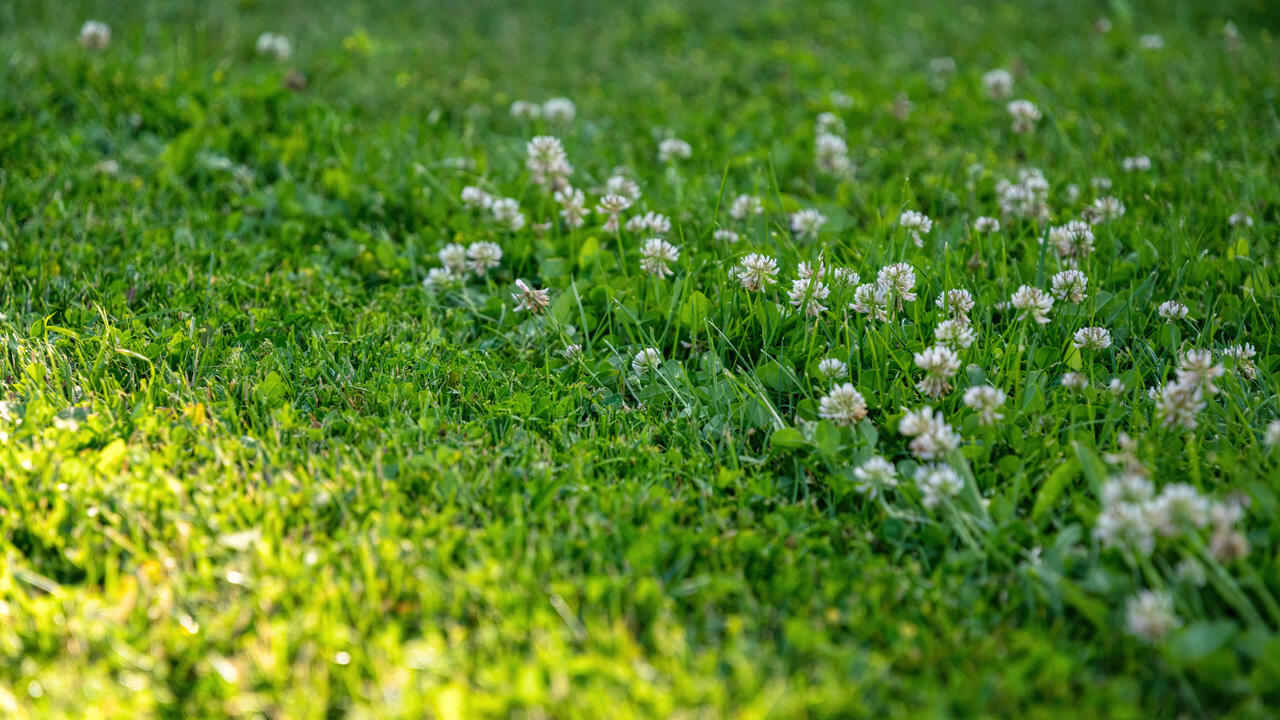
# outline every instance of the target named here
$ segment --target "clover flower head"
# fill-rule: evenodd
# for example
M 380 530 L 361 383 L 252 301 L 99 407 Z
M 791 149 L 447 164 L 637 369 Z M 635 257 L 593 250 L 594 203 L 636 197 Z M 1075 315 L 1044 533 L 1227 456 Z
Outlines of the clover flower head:
M 641 251 L 641 267 L 646 271 L 660 278 L 674 274 L 669 265 L 679 260 L 680 250 L 661 238 L 653 237 L 646 240 Z
M 824 396 L 819 400 L 819 416 L 824 419 L 830 420 L 838 425 L 846 425 L 859 421 L 867 415 L 867 404 L 862 394 L 850 383 L 837 384 Z

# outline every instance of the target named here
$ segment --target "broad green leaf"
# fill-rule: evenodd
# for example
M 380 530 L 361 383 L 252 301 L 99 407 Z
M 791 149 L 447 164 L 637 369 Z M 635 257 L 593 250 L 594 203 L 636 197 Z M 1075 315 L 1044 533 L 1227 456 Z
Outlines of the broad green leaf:
M 841 429 L 829 421 L 819 421 L 815 434 L 815 442 L 820 452 L 829 457 L 834 457 L 838 454 L 841 443 Z
M 1237 624 L 1230 620 L 1203 620 L 1192 623 L 1175 634 L 1169 641 L 1168 648 L 1171 657 L 1184 665 L 1198 662 L 1227 643 L 1237 632 Z
M 681 324 L 693 328 L 700 328 L 704 323 L 711 306 L 710 300 L 700 291 L 694 290 L 680 306 L 679 316 Z
M 1064 578 L 1059 580 L 1058 586 L 1066 603 L 1079 612 L 1099 630 L 1104 632 L 1110 629 L 1107 619 L 1109 611 L 1107 605 L 1101 601 L 1088 595 L 1072 581 Z
M 777 449 L 792 449 L 806 446 L 808 443 L 803 436 L 797 429 L 790 427 L 785 427 L 775 431 L 770 438 L 770 442 L 771 446 Z
M 1042 484 L 1038 492 L 1031 514 L 1033 521 L 1039 521 L 1050 510 L 1056 505 L 1067 486 L 1080 470 L 1080 462 L 1076 459 L 1068 459 L 1053 470 Z
M 1093 450 L 1077 441 L 1072 441 L 1072 446 L 1078 460 L 1086 478 L 1095 492 L 1099 491 L 1109 475 L 1103 462 Z
M 280 376 L 276 372 L 271 372 L 261 381 L 255 386 L 254 391 L 262 401 L 268 404 L 274 404 L 284 396 L 286 389 L 285 384 Z
M 110 443 L 100 451 L 97 468 L 100 472 L 108 474 L 118 471 L 124 461 L 127 449 L 126 443 L 120 439 L 116 439 Z

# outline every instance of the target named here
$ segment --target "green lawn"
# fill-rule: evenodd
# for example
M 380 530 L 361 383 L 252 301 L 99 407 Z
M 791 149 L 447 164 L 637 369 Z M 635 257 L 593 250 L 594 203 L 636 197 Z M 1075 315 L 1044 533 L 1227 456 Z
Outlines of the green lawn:
M 1280 184 L 1280 18 L 1269 0 L 1238 2 L 582 2 L 106 2 L 0 3 L 0 718 L 801 718 L 892 717 L 1269 718 L 1280 712 Z

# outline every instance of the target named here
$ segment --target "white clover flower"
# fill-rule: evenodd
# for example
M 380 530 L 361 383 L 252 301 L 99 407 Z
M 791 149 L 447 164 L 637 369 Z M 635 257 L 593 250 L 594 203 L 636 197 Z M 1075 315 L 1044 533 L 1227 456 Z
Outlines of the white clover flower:
M 1157 34 L 1145 34 L 1139 37 L 1139 45 L 1143 50 L 1154 51 L 1162 49 L 1164 46 L 1163 38 Z
M 1209 548 L 1211 553 L 1220 563 L 1229 564 L 1248 555 L 1250 547 L 1247 538 L 1240 532 L 1227 528 L 1218 528 L 1213 533 L 1210 539 Z
M 752 252 L 741 260 L 737 276 L 743 288 L 752 292 L 762 291 L 766 286 L 777 282 L 778 265 L 774 258 Z
M 916 386 L 921 393 L 932 398 L 944 397 L 952 388 L 951 381 L 960 367 L 959 357 L 953 350 L 945 345 L 939 344 L 913 355 L 915 365 L 925 371 L 925 376 Z
M 516 279 L 515 284 L 520 292 L 512 294 L 512 298 L 517 301 L 516 313 L 527 310 L 533 314 L 540 314 L 549 306 L 550 302 L 548 291 L 544 289 L 537 289 L 531 287 L 521 279 Z
M 523 228 L 527 222 L 525 216 L 521 211 L 517 200 L 510 198 L 495 198 L 490 209 L 495 220 L 509 229 L 514 231 Z
M 848 172 L 852 166 L 848 154 L 848 146 L 845 140 L 837 135 L 828 133 L 819 133 L 815 141 L 815 165 L 822 171 L 829 174 L 842 174 Z
M 554 192 L 553 197 L 557 203 L 561 205 L 560 215 L 568 228 L 574 229 L 582 227 L 585 223 L 585 219 L 587 212 L 585 194 L 580 190 L 566 186 Z
M 1040 222 L 1048 221 L 1050 213 L 1048 198 L 1049 185 L 1040 170 L 1033 168 L 1026 168 L 1019 171 L 1014 183 L 1002 178 L 996 185 L 996 191 L 1002 215 L 1008 217 L 1025 218 Z
M 827 98 L 833 107 L 845 109 L 853 107 L 854 103 L 853 97 L 846 93 L 841 91 L 831 91 Z
M 117 160 L 107 158 L 96 163 L 93 167 L 94 173 L 105 175 L 116 175 L 120 170 L 120 166 Z
M 638 232 L 646 231 L 653 235 L 662 235 L 671 231 L 671 222 L 665 215 L 651 211 L 642 215 L 638 215 L 629 219 L 625 226 L 629 232 Z
M 1212 503 L 1209 510 L 1210 523 L 1217 529 L 1230 528 L 1243 519 L 1246 504 L 1233 499 L 1229 499 L 1225 501 Z
M 1078 185 L 1070 182 L 1066 187 L 1064 191 L 1064 197 L 1068 205 L 1072 205 L 1076 203 L 1080 196 L 1080 189 Z
M 461 200 L 465 207 L 472 209 L 488 209 L 492 207 L 494 200 L 493 196 L 478 187 L 470 186 L 465 186 L 461 193 Z
M 973 227 L 976 232 L 983 233 L 995 233 L 1000 231 L 1000 224 L 997 218 L 986 216 L 980 216 L 973 222 Z
M 908 412 L 899 422 L 899 433 L 913 439 L 908 445 L 913 454 L 920 460 L 934 460 L 944 457 L 959 446 L 961 438 L 945 420 L 941 412 L 936 412 L 929 406 L 925 406 L 918 410 Z
M 1139 443 L 1126 432 L 1121 431 L 1116 439 L 1120 450 L 1114 453 L 1106 453 L 1104 456 L 1107 462 L 1114 464 L 1119 464 L 1123 465 L 1127 473 L 1145 478 L 1148 472 L 1146 468 L 1136 455 Z
M 678 159 L 688 159 L 692 153 L 692 149 L 688 142 L 675 138 L 668 138 L 661 141 L 658 148 L 658 160 L 663 163 L 668 163 Z
M 665 214 L 650 211 L 645 213 L 643 216 L 645 226 L 651 233 L 658 234 L 664 234 L 670 232 L 672 227 L 670 219 Z
M 1127 503 L 1142 506 L 1154 497 L 1154 486 L 1148 478 L 1138 472 L 1125 472 L 1113 476 L 1106 481 L 1100 489 L 1100 496 L 1104 505 L 1111 505 Z M 1140 465 L 1136 468 L 1146 471 Z
M 897 119 L 904 122 L 908 120 L 915 106 L 906 93 L 902 92 L 896 96 L 891 106 L 891 111 Z
M 967 325 L 969 321 L 968 314 L 973 308 L 975 304 L 972 294 L 968 290 L 961 288 L 946 290 L 936 299 L 935 304 L 938 308 L 949 315 L 956 322 Z
M 1233 21 L 1229 20 L 1225 22 L 1223 29 L 1223 35 L 1227 50 L 1231 52 L 1237 52 L 1241 50 L 1244 44 L 1244 40 L 1236 24 Z
M 815 118 L 815 135 L 821 135 L 826 134 L 843 135 L 846 130 L 844 122 L 836 114 L 829 112 L 822 112 Z
M 1109 391 L 1114 397 L 1119 398 L 1125 393 L 1127 389 L 1124 382 L 1118 378 L 1113 378 L 1109 381 L 1108 388 Z
M 922 235 L 928 233 L 932 227 L 932 221 L 928 216 L 916 211 L 908 210 L 902 213 L 899 219 L 899 225 L 905 229 L 909 230 L 912 238 L 917 247 L 923 247 L 923 242 Z
M 1253 227 L 1254 221 L 1252 217 L 1246 213 L 1242 212 L 1236 212 L 1228 217 L 1228 224 L 1232 227 L 1242 226 L 1245 227 Z
M 1078 372 L 1071 371 L 1064 374 L 1061 379 L 1062 386 L 1068 390 L 1074 392 L 1078 392 L 1082 391 L 1089 386 L 1089 382 L 1086 376 Z
M 662 278 L 674 274 L 668 265 L 678 261 L 680 250 L 661 238 L 654 237 L 646 240 L 641 251 L 641 266 L 645 271 Z
M 923 434 L 931 428 L 934 421 L 934 412 L 931 406 L 926 406 L 918 410 L 909 411 L 900 419 L 898 429 L 900 434 L 907 437 L 913 437 Z
M 877 284 L 886 291 L 890 299 L 896 301 L 897 307 L 901 308 L 903 302 L 915 300 L 917 296 L 913 291 L 916 279 L 914 269 L 908 263 L 894 263 L 880 269 L 877 275 Z
M 1094 536 L 1100 541 L 1104 548 L 1115 548 L 1127 553 L 1139 556 L 1149 556 L 1155 548 L 1154 531 L 1147 512 L 1142 504 L 1125 502 L 1107 503 L 1097 517 L 1094 529 Z
M 883 491 L 897 486 L 896 470 L 893 464 L 881 456 L 875 455 L 853 470 L 856 479 L 855 490 L 874 499 Z
M 1072 343 L 1075 348 L 1085 350 L 1102 350 L 1111 346 L 1112 342 L 1110 332 L 1106 328 L 1091 326 L 1078 329 L 1073 337 Z
M 969 324 L 953 319 L 948 319 L 939 324 L 934 333 L 937 341 L 955 350 L 969 348 L 976 339 L 976 333 Z
M 833 421 L 836 425 L 848 425 L 863 419 L 867 413 L 867 407 L 865 399 L 855 388 L 852 384 L 845 383 L 834 386 L 831 391 L 821 398 L 819 402 L 819 416 L 824 419 Z
M 470 268 L 478 275 L 483 275 L 490 269 L 498 266 L 503 255 L 502 249 L 495 243 L 484 241 L 471 243 L 466 250 Z
M 1087 296 L 1088 277 L 1082 272 L 1074 268 L 1058 272 L 1051 278 L 1051 292 L 1059 300 L 1070 302 L 1076 304 L 1083 302 Z
M 597 204 L 596 212 L 600 214 L 606 214 L 615 216 L 629 208 L 633 202 L 628 196 L 609 193 L 601 197 Z
M 851 268 L 843 267 L 833 267 L 830 271 L 830 279 L 833 284 L 841 286 L 852 286 L 857 285 L 860 281 L 860 275 Z
M 197 162 L 199 166 L 212 172 L 229 172 L 233 170 L 234 164 L 232 160 L 226 156 L 214 153 L 204 152 L 197 153 Z
M 543 135 L 534 137 L 526 144 L 526 168 L 535 184 L 545 186 L 549 185 L 554 189 L 560 189 L 568 186 L 568 177 L 573 171 L 561 142 L 557 137 Z
M 875 283 L 859 285 L 854 291 L 854 302 L 849 304 L 849 308 L 859 313 L 867 315 L 874 320 L 887 320 L 889 299 L 888 292 L 885 288 Z
M 1012 94 L 1014 79 L 1011 73 L 1003 69 L 993 69 L 983 74 L 981 81 L 984 91 L 989 98 L 996 100 L 1003 100 L 1009 98 Z
M 1013 119 L 1011 127 L 1014 133 L 1025 134 L 1032 132 L 1036 129 L 1036 124 L 1042 117 L 1042 113 L 1036 105 L 1029 100 L 1020 99 L 1007 102 L 1006 110 Z
M 571 100 L 561 97 L 550 99 L 544 102 L 541 109 L 543 115 L 549 122 L 556 123 L 568 123 L 573 121 L 576 116 L 576 106 Z
M 1166 537 L 1177 537 L 1189 532 L 1205 527 L 1209 520 L 1210 502 L 1193 487 L 1185 483 L 1173 483 L 1164 487 L 1159 495 L 1148 505 L 1147 510 L 1154 528 L 1159 535 Z
M 1103 176 L 1096 176 L 1090 179 L 1090 186 L 1096 190 L 1104 192 L 1109 191 L 1112 187 L 1112 181 L 1110 178 Z
M 1092 224 L 1096 224 L 1117 219 L 1125 214 L 1125 206 L 1119 199 L 1112 196 L 1097 198 L 1086 212 L 1086 215 Z
M 1189 310 L 1187 306 L 1175 300 L 1170 300 L 1162 303 L 1158 308 L 1158 313 L 1161 318 L 1169 322 L 1187 318 Z
M 848 373 L 848 369 L 846 363 L 836 358 L 825 358 L 818 364 L 818 372 L 825 379 L 830 380 L 844 378 Z
M 1179 562 L 1175 569 L 1175 575 L 1180 581 L 1185 583 L 1192 587 L 1201 588 L 1206 584 L 1207 578 L 1202 564 L 1193 558 L 1188 557 Z
M 740 238 L 739 234 L 733 230 L 721 228 L 714 231 L 713 236 L 714 240 L 728 244 L 734 244 L 738 242 Z
M 1133 449 L 1125 450 L 1125 465 L 1130 468 L 1109 478 L 1100 489 L 1100 498 L 1104 506 L 1128 504 L 1137 507 L 1146 507 L 1154 497 L 1154 486 L 1150 479 L 1143 474 L 1147 471 L 1132 455 Z
M 1043 173 L 1040 169 L 1033 167 L 1025 167 L 1018 170 L 1015 175 L 1017 182 L 1038 192 L 1048 192 L 1049 187 L 1048 182 Z
M 1273 451 L 1280 443 L 1280 420 L 1272 420 L 1265 428 L 1263 436 L 1263 444 L 1269 451 Z
M 615 194 L 608 194 L 599 199 L 596 209 L 596 213 L 608 215 L 608 219 L 602 229 L 607 232 L 616 232 L 620 226 L 619 217 L 621 213 L 631 206 L 632 200 L 627 196 Z
M 661 354 L 656 348 L 645 348 L 635 354 L 631 364 L 633 371 L 640 375 L 646 374 L 650 372 L 655 372 L 661 368 L 663 361 Z
M 605 195 L 618 195 L 630 201 L 627 206 L 628 208 L 631 202 L 638 201 L 642 194 L 640 187 L 635 181 L 625 175 L 615 174 L 606 181 L 605 190 Z
M 1095 237 L 1089 224 L 1081 221 L 1070 221 L 1066 225 L 1051 227 L 1048 234 L 1049 240 L 1060 258 L 1073 265 L 1079 262 L 1093 252 Z
M 943 56 L 930 59 L 928 64 L 929 70 L 932 74 L 945 76 L 954 74 L 957 68 L 955 60 L 951 57 Z
M 796 234 L 798 240 L 817 236 L 819 230 L 827 221 L 826 216 L 814 209 L 802 209 L 791 214 L 789 219 L 792 232 Z
M 437 257 L 444 268 L 456 273 L 460 273 L 466 270 L 468 265 L 467 260 L 467 251 L 462 245 L 455 243 L 450 243 L 445 246 L 437 253 Z
M 730 207 L 730 216 L 735 220 L 741 221 L 752 215 L 758 215 L 763 213 L 763 205 L 760 198 L 752 195 L 741 194 L 734 199 Z
M 291 57 L 292 49 L 290 40 L 285 35 L 269 32 L 264 32 L 257 39 L 255 46 L 257 54 L 280 61 L 286 61 Z
M 914 477 L 917 487 L 922 493 L 922 504 L 929 509 L 934 509 L 945 500 L 954 497 L 960 493 L 964 486 L 963 481 L 952 467 L 941 464 L 929 464 L 920 466 L 916 469 Z
M 1144 590 L 1131 597 L 1126 602 L 1125 614 L 1126 632 L 1151 645 L 1155 645 L 1165 638 L 1168 634 L 1182 625 L 1182 621 L 1175 613 L 1172 597 L 1167 593 Z
M 1122 169 L 1126 172 L 1145 172 L 1151 170 L 1151 160 L 1146 156 L 1133 156 L 1122 159 Z
M 1011 296 L 1010 303 L 1012 307 L 1020 311 L 1018 316 L 1020 320 L 1030 319 L 1039 324 L 1045 324 L 1049 322 L 1048 314 L 1051 310 L 1053 305 L 1053 297 L 1039 288 L 1023 285 Z
M 1254 380 L 1257 376 L 1256 366 L 1252 358 L 1256 356 L 1256 349 L 1248 342 L 1238 345 L 1234 345 L 1224 348 L 1222 355 L 1233 358 L 1236 362 L 1236 371 L 1247 380 Z
M 829 309 L 821 302 L 827 299 L 830 293 L 829 288 L 823 283 L 815 278 L 794 280 L 788 295 L 790 302 L 795 309 L 799 310 L 803 309 L 806 316 L 815 317 Z
M 541 117 L 542 113 L 542 106 L 536 103 L 523 100 L 517 100 L 511 105 L 510 112 L 511 116 L 518 119 L 535 119 Z
M 256 178 L 254 171 L 246 165 L 242 164 L 237 164 L 232 170 L 233 176 L 237 182 L 246 187 L 252 186 Z
M 911 210 L 906 210 L 899 216 L 899 225 L 906 229 L 918 231 L 926 234 L 932 229 L 932 221 L 926 214 Z
M 105 23 L 94 20 L 88 20 L 81 27 L 78 39 L 80 44 L 86 49 L 96 51 L 104 50 L 111 42 L 111 28 Z
M 433 292 L 441 292 L 449 290 L 455 290 L 461 288 L 465 282 L 464 276 L 447 268 L 430 268 L 422 284 Z
M 1178 384 L 1191 385 L 1196 387 L 1209 396 L 1216 394 L 1219 390 L 1214 384 L 1214 380 L 1225 375 L 1225 367 L 1221 364 L 1214 364 L 1211 352 L 1204 350 L 1189 350 L 1183 356 L 1177 374 Z
M 562 357 L 566 360 L 575 360 L 582 356 L 582 346 L 579 344 L 570 344 L 564 348 L 561 352 Z
M 1156 393 L 1156 413 L 1164 427 L 1194 429 L 1197 425 L 1197 415 L 1207 407 L 1202 389 L 1198 385 L 1176 382 L 1167 384 Z
M 1246 556 L 1249 552 L 1249 543 L 1243 534 L 1235 529 L 1234 525 L 1242 519 L 1247 501 L 1232 498 L 1224 502 L 1215 502 L 1210 505 L 1209 517 L 1214 529 L 1209 544 L 1209 550 L 1220 563 L 1229 564 Z
M 807 262 L 800 262 L 797 267 L 797 274 L 801 279 L 808 280 L 812 278 L 822 279 L 826 276 L 827 270 L 826 266 L 820 261 L 815 265 L 811 265 Z
M 999 389 L 988 385 L 979 385 L 968 389 L 963 396 L 963 401 L 965 405 L 977 413 L 978 421 L 981 425 L 990 426 L 1004 418 L 1001 410 L 1007 398 L 1006 393 Z

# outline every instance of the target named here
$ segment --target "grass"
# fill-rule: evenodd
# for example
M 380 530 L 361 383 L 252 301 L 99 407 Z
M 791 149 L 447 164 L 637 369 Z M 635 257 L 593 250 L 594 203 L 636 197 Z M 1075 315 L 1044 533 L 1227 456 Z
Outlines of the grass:
M 1271 717 L 1280 705 L 1280 454 L 1263 441 L 1279 410 L 1277 23 L 1267 3 L 727 3 L 356 3 L 33 3 L 0 6 L 0 401 L 0 716 L 25 718 L 376 717 Z M 1159 537 L 1151 554 L 1115 549 L 1094 535 L 1124 433 L 1157 490 L 1181 481 L 1215 504 L 1248 500 L 1237 527 L 1250 552 L 1240 559 L 1212 551 L 1216 526 Z M 644 191 L 632 209 L 666 213 L 680 257 L 665 280 L 640 270 L 641 233 L 602 231 L 598 214 L 577 230 L 558 221 L 558 203 L 525 170 L 525 142 L 538 133 L 560 137 L 591 208 L 620 166 Z M 1045 326 L 1018 320 L 1004 303 L 1021 284 L 1045 288 L 1064 265 L 1043 237 L 1102 194 L 1124 202 L 1124 217 L 1096 225 L 1087 300 L 1055 303 Z M 882 323 L 846 309 L 854 290 L 836 286 L 819 319 L 781 312 L 798 263 L 821 259 L 872 280 L 890 262 L 912 264 L 918 297 Z M 934 343 L 935 297 L 953 287 L 971 291 L 976 335 L 945 398 L 922 398 L 914 354 Z M 963 479 L 963 490 L 933 508 L 923 502 L 901 416 L 928 403 L 943 412 L 964 442 L 938 461 Z M 1183 352 L 1209 349 L 1225 371 L 1191 429 L 1165 426 L 1146 388 L 1174 383 Z M 1051 185 L 1046 223 L 1006 216 L 996 234 L 975 233 L 973 219 L 998 213 L 997 182 L 1036 166 Z M 444 245 L 497 242 L 502 263 L 450 290 L 423 286 Z M 871 412 L 849 426 L 818 418 L 823 357 L 842 359 Z M 1004 103 L 984 96 L 981 73 L 1003 66 L 1044 114 L 1033 134 L 1013 134 Z M 1126 604 L 1142 589 L 1167 593 L 1181 625 L 1148 642 L 1127 632 Z M 814 168 L 815 117 L 838 114 L 856 171 L 844 178 Z M 529 224 L 513 232 L 459 201 L 464 185 L 518 199 Z M 753 295 L 731 273 L 747 251 L 777 257 L 779 285 Z M 511 118 L 511 102 L 564 96 L 577 103 L 572 123 Z M 876 454 L 896 463 L 900 484 L 873 497 L 858 491 L 854 469 Z M 1003 420 L 985 427 L 961 397 L 984 382 L 1007 393 Z M 516 278 L 552 293 L 546 314 L 515 313 Z M 815 240 L 795 237 L 787 213 L 814 207 L 828 218 Z M 89 17 L 112 25 L 111 46 L 90 53 L 75 38 Z M 293 39 L 288 62 L 256 56 L 253 42 L 267 30 Z M 1071 336 L 1084 325 L 1108 328 L 1111 348 L 1076 351 Z M 897 221 L 906 208 L 935 220 L 919 248 Z M 660 163 L 656 146 L 667 133 L 690 142 L 690 159 Z M 763 198 L 763 214 L 737 222 L 728 209 L 743 192 Z M 1222 349 L 1246 341 L 1257 349 L 1254 378 Z M 649 346 L 661 352 L 662 368 L 638 375 L 631 356 Z M 1189 307 L 1188 319 L 1167 323 L 1156 306 L 1174 298 Z M 1150 172 L 1123 172 L 1122 157 L 1148 155 Z M 954 57 L 955 75 L 938 78 L 929 60 Z M 1091 380 L 1081 392 L 1060 384 L 1069 371 Z M 1238 25 L 1242 47 L 1223 41 L 1225 21 Z M 719 227 L 742 233 L 736 245 L 713 239 Z M 1162 36 L 1163 50 L 1141 49 L 1146 33 Z

